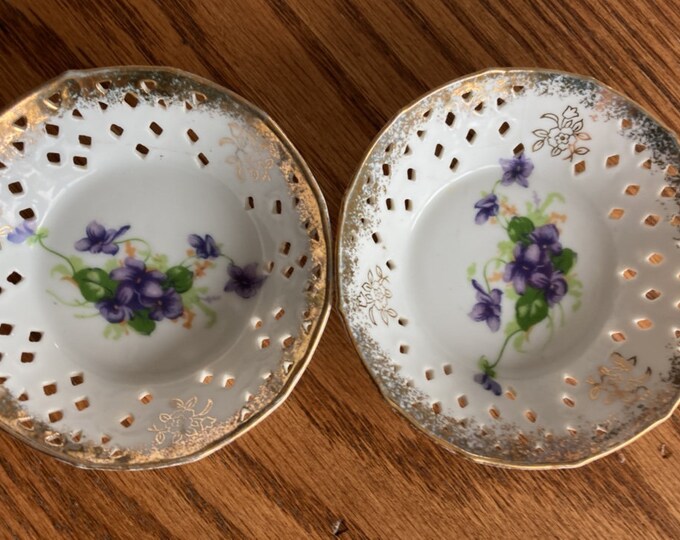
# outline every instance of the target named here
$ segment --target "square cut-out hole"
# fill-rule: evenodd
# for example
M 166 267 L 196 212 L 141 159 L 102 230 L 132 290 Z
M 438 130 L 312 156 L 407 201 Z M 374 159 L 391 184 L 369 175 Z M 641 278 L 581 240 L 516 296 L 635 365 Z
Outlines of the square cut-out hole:
M 46 396 L 50 396 L 56 394 L 57 392 L 57 384 L 55 383 L 49 383 L 44 385 L 43 386 L 43 391 Z
M 48 417 L 51 423 L 54 423 L 59 421 L 63 419 L 63 412 L 60 410 L 54 410 L 56 411 L 51 411 L 48 413 Z
M 60 129 L 58 125 L 46 123 L 44 127 L 46 134 L 53 137 L 57 137 L 59 135 Z
M 227 377 L 224 381 L 224 382 L 223 386 L 228 389 L 232 388 L 233 387 L 235 383 L 235 379 L 232 377 Z
M 383 176 L 389 176 L 391 171 L 390 165 L 386 163 L 382 165 Z
M 677 214 L 673 216 L 670 221 L 671 226 L 676 227 L 680 226 L 680 214 Z
M 417 129 L 416 134 L 420 139 L 423 139 L 426 133 L 426 131 L 424 130 L 418 130 Z
M 75 406 L 78 411 L 82 411 L 88 408 L 90 404 L 88 399 L 86 398 L 82 398 L 74 403 Z
M 405 327 L 408 325 L 408 321 L 407 319 L 402 317 L 398 319 L 398 324 L 403 327 Z
M 401 344 L 399 348 L 399 352 L 402 354 L 408 354 L 409 350 L 409 346 L 405 344 Z
M 516 157 L 517 156 L 521 154 L 524 153 L 525 149 L 522 143 L 520 143 L 513 148 L 513 153 Z
M 79 143 L 84 146 L 89 147 L 92 145 L 92 139 L 90 136 L 84 135 L 79 135 L 78 138 Z
M 576 175 L 583 174 L 586 170 L 586 165 L 585 161 L 578 161 L 580 162 L 575 163 L 573 167 L 574 173 Z
M 289 242 L 283 242 L 279 248 L 279 252 L 284 255 L 288 255 L 290 253 L 291 247 L 291 243 Z
M 671 176 L 677 176 L 679 172 L 678 168 L 674 165 L 670 164 L 666 167 L 665 171 L 666 175 Z
M 61 163 L 61 155 L 57 152 L 48 152 L 46 156 L 49 163 L 51 163 L 57 165 Z
M 411 181 L 415 181 L 416 177 L 416 174 L 414 169 L 410 168 L 408 169 L 407 170 L 407 179 Z
M 1 324 L 0 325 L 0 335 L 10 335 L 13 329 L 13 327 L 11 324 L 3 323 Z
M 394 209 L 393 201 L 391 198 L 387 198 L 385 202 L 386 206 L 387 209 L 391 211 L 392 210 Z
M 13 283 L 11 284 L 16 285 L 19 283 L 23 280 L 23 276 L 16 271 L 11 272 L 6 278 L 8 282 Z
M 435 374 L 434 371 L 435 370 L 429 369 L 425 371 L 425 377 L 427 381 L 434 379 Z
M 163 132 L 164 131 L 162 127 L 157 123 L 154 121 L 150 123 L 149 128 L 156 136 L 160 136 Z
M 637 271 L 631 268 L 626 268 L 622 273 L 622 277 L 627 280 L 630 280 L 636 277 L 637 273 Z
M 652 160 L 650 159 L 646 159 L 648 160 L 643 161 L 640 165 L 641 168 L 649 170 L 652 168 Z
M 665 186 L 661 191 L 660 196 L 666 198 L 671 198 L 675 197 L 676 193 L 676 189 L 674 187 L 670 186 Z
M 626 337 L 624 333 L 618 331 L 616 332 L 612 332 L 611 331 L 610 336 L 614 342 L 622 342 L 626 340 Z
M 637 326 L 641 329 L 646 330 L 652 328 L 653 324 L 651 320 L 644 318 L 642 319 L 637 319 L 635 322 Z
M 204 373 L 199 381 L 203 384 L 209 384 L 211 383 L 213 379 L 213 375 L 209 373 Z
M 622 120 L 621 118 L 620 124 L 622 129 L 629 129 L 631 126 L 632 128 L 632 122 L 631 120 L 627 118 L 623 118 Z
M 128 428 L 134 423 L 134 419 L 133 415 L 129 414 L 120 421 L 120 423 L 124 428 Z
M 120 137 L 124 133 L 124 129 L 120 126 L 116 124 L 111 124 L 109 129 L 116 137 Z
M 407 198 L 404 202 L 404 207 L 406 211 L 412 211 L 413 209 L 413 204 L 412 200 L 408 199 Z
M 466 137 L 467 142 L 471 144 L 473 143 L 477 135 L 475 130 L 474 129 L 470 129 L 467 133 L 465 139 Z
M 146 157 L 149 153 L 149 148 L 144 145 L 143 146 L 141 143 L 136 145 L 135 150 L 141 155 L 139 156 Z
M 624 214 L 624 210 L 620 208 L 613 208 L 609 213 L 608 218 L 614 220 L 618 220 L 622 218 Z
M 21 362 L 24 363 L 31 363 L 33 362 L 35 358 L 35 354 L 31 352 L 22 352 L 20 358 Z
M 649 214 L 644 220 L 644 224 L 648 226 L 652 227 L 656 226 L 659 222 L 660 221 L 660 217 L 659 216 L 654 214 Z
M 111 441 L 111 437 L 109 435 L 103 434 L 105 435 L 102 435 L 100 440 L 102 445 L 104 445 L 110 442 Z
M 649 289 L 644 295 L 647 299 L 652 301 L 655 300 L 661 296 L 661 292 L 655 289 Z
M 446 118 L 445 117 L 445 122 L 448 126 L 452 126 L 453 125 L 455 120 L 455 116 L 454 113 L 450 112 L 448 112 Z
M 135 94 L 131 92 L 127 92 L 124 97 L 123 99 L 125 103 L 127 103 L 130 107 L 135 108 L 139 103 L 139 99 Z
M 265 338 L 261 338 L 259 342 L 259 345 L 261 349 L 265 349 L 269 347 L 271 343 L 270 339 L 266 337 Z
M 432 409 L 435 414 L 441 414 L 443 409 L 441 404 L 440 402 L 436 402 L 432 404 Z
M 9 192 L 15 195 L 17 195 L 23 193 L 23 187 L 21 183 L 17 181 L 13 182 L 8 185 Z
M 460 408 L 464 408 L 467 407 L 468 403 L 468 400 L 466 396 L 464 395 L 458 396 L 457 401 L 457 402 Z
M 510 128 L 510 126 L 508 122 L 503 122 L 499 128 L 498 130 L 499 134 L 503 136 L 506 132 L 507 133 Z
M 286 338 L 282 340 L 282 348 L 284 349 L 288 349 L 292 347 L 295 341 L 295 338 L 291 336 L 287 336 Z
M 143 394 L 138 398 L 141 403 L 145 405 L 150 404 L 153 399 L 153 395 L 147 392 Z
M 614 154 L 616 155 L 611 155 L 606 158 L 605 164 L 607 168 L 610 168 L 615 167 L 619 165 L 620 157 L 621 156 Z
M 452 368 L 453 367 L 449 364 L 445 364 L 442 368 L 445 375 L 451 375 L 453 371 Z
M 27 208 L 19 211 L 19 215 L 25 220 L 30 220 L 35 218 L 35 213 L 31 208 Z
M 654 253 L 650 254 L 647 259 L 650 264 L 654 265 L 658 265 L 662 263 L 664 259 L 663 255 L 659 254 L 661 253 Z
M 84 375 L 81 373 L 77 374 L 75 374 L 70 377 L 71 384 L 74 386 L 78 386 L 84 383 Z
M 73 159 L 73 164 L 78 167 L 84 168 L 88 167 L 87 166 L 88 161 L 86 157 L 82 156 L 74 156 Z
M 626 187 L 625 191 L 624 191 L 626 195 L 631 196 L 636 196 L 640 190 L 640 186 L 636 184 L 631 184 Z
M 294 269 L 292 266 L 288 266 L 288 267 L 282 270 L 282 274 L 285 278 L 289 279 L 292 275 L 294 273 Z
M 199 137 L 193 129 L 188 129 L 187 132 L 187 136 L 192 143 L 196 143 L 199 139 Z

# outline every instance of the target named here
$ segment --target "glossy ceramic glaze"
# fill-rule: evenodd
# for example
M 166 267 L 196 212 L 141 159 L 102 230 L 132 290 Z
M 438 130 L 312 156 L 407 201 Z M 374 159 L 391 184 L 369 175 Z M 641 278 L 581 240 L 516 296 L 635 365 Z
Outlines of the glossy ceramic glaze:
M 680 396 L 680 259 L 678 255 L 678 143 L 674 136 L 635 104 L 594 80 L 564 73 L 523 70 L 493 70 L 458 80 L 430 93 L 400 113 L 380 134 L 363 162 L 346 197 L 339 239 L 339 282 L 341 307 L 359 352 L 385 396 L 423 430 L 479 462 L 530 468 L 578 465 L 616 449 L 668 416 Z
M 290 391 L 313 351 L 328 314 L 328 222 L 324 202 L 307 167 L 275 124 L 243 99 L 195 76 L 169 69 L 117 68 L 64 74 L 1 115 L 1 228 L 0 275 L 5 281 L 0 299 L 0 335 L 3 427 L 51 453 L 82 466 L 128 468 L 162 466 L 195 459 L 228 442 L 272 410 Z

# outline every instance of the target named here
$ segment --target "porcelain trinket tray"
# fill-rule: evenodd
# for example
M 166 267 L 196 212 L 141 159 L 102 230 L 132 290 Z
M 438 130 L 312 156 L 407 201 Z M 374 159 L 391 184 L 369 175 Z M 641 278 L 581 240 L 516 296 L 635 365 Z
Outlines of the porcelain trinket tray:
M 309 361 L 329 314 L 329 225 L 324 200 L 309 170 L 283 133 L 266 115 L 231 92 L 195 76 L 172 69 L 114 68 L 64 73 L 13 106 L 0 116 L 0 190 L 0 277 L 0 425 L 29 444 L 78 466 L 120 469 L 156 467 L 193 461 L 224 445 L 265 417 L 287 396 Z
M 480 462 L 511 467 L 542 468 L 578 466 L 618 449 L 672 414 L 680 396 L 680 278 L 679 151 L 677 138 L 633 102 L 592 79 L 558 72 L 534 70 L 491 70 L 446 84 L 405 109 L 381 132 L 363 162 L 346 197 L 339 237 L 339 283 L 341 308 L 360 355 L 386 398 L 418 427 L 444 444 Z

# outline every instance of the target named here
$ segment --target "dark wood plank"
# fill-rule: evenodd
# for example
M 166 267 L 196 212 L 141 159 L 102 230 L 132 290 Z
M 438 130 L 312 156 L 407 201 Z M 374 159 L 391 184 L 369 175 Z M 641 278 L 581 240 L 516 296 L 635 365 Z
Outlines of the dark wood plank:
M 680 421 L 677 417 L 618 453 L 578 470 L 528 473 L 482 467 L 457 458 L 419 434 L 389 408 L 363 368 L 335 311 L 312 364 L 289 400 L 271 418 L 231 446 L 198 463 L 175 469 L 129 474 L 73 470 L 0 434 L 0 537 L 157 537 L 161 538 L 286 537 L 331 537 L 339 527 L 343 538 L 541 537 L 680 537 L 680 478 L 676 472 L 680 451 Z M 629 95 L 677 130 L 680 126 L 680 63 L 680 4 L 676 1 L 462 1 L 256 0 L 227 2 L 187 0 L 117 2 L 16 0 L 0 4 L 0 104 L 8 105 L 20 95 L 66 69 L 123 64 L 163 64 L 186 69 L 224 84 L 265 109 L 277 120 L 307 160 L 327 198 L 335 230 L 342 196 L 362 155 L 379 129 L 397 110 L 427 90 L 469 72 L 493 66 L 540 66 L 590 74 Z

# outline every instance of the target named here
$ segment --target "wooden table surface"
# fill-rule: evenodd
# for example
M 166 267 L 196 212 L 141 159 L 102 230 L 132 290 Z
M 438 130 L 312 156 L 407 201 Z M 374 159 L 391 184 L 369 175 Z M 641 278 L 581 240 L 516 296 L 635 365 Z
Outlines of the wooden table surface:
M 195 464 L 165 470 L 135 473 L 88 472 L 64 465 L 0 433 L 0 537 L 325 538 L 461 538 L 465 537 L 680 538 L 680 416 L 619 452 L 578 470 L 538 472 L 510 471 L 473 464 L 447 452 L 416 431 L 384 402 L 350 343 L 335 309 L 313 360 L 291 397 L 266 421 L 228 447 Z M 454 78 L 492 66 L 546 67 L 588 74 L 627 94 L 676 130 L 680 130 L 680 37 L 679 1 L 466 1 L 462 2 L 338 0 L 133 1 L 14 1 L 0 3 L 0 105 L 6 106 L 31 89 L 67 69 L 126 64 L 171 65 L 202 75 L 236 91 L 271 114 L 304 156 L 324 192 L 336 231 L 341 199 L 366 148 L 384 123 L 400 108 L 428 90 Z

